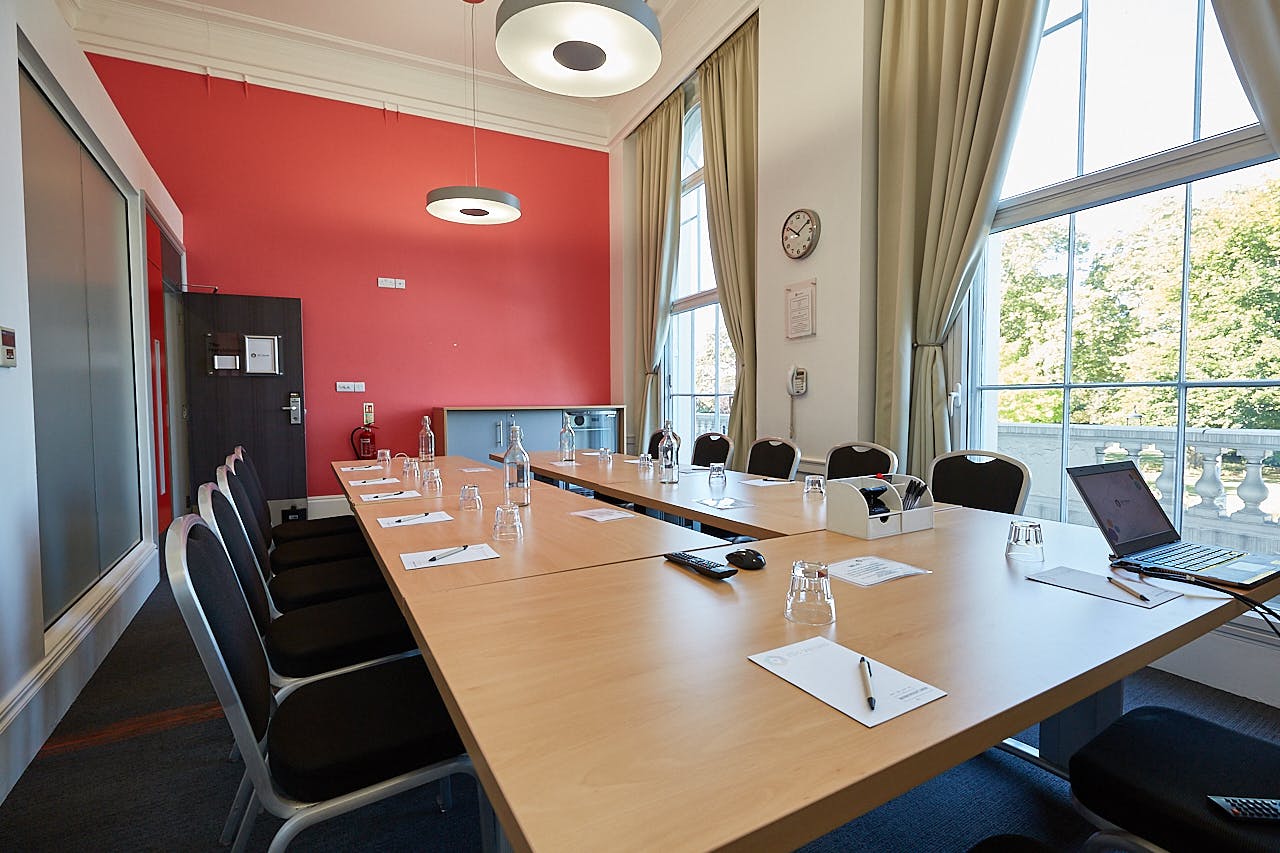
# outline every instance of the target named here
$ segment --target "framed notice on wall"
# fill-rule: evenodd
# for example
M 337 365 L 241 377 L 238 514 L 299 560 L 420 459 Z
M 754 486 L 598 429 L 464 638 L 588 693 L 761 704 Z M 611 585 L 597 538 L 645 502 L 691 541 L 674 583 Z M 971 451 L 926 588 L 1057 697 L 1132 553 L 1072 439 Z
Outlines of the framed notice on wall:
M 793 339 L 816 335 L 816 278 L 805 282 L 785 287 L 786 338 Z
M 279 355 L 279 336 L 251 335 L 244 335 L 245 363 L 244 373 L 253 374 L 270 374 L 277 375 L 282 373 Z

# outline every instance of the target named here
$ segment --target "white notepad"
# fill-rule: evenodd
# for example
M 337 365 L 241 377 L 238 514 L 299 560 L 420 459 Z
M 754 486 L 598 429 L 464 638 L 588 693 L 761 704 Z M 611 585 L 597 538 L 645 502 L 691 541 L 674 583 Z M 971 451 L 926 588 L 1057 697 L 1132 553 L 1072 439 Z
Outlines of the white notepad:
M 1150 601 L 1144 602 L 1108 581 L 1106 576 L 1062 566 L 1058 566 L 1026 577 L 1031 580 L 1112 600 L 1149 609 L 1179 597 L 1181 593 L 1153 586 L 1137 580 L 1123 579 L 1124 584 L 1148 597 Z
M 379 464 L 369 464 L 371 465 L 353 466 L 343 466 L 338 470 L 345 472 L 378 470 L 383 467 Z
M 381 485 L 396 484 L 400 482 L 397 478 L 387 477 L 382 478 L 353 480 L 348 482 L 353 486 L 360 486 Z
M 468 473 L 487 473 L 495 471 L 496 469 L 489 467 L 468 467 L 464 468 L 460 468 L 458 471 Z
M 761 479 L 745 480 L 741 485 L 757 487 L 767 487 L 778 486 L 795 485 L 796 481 L 774 479 L 760 478 Z
M 870 586 L 898 578 L 915 575 L 930 574 L 929 570 L 875 556 L 864 556 L 831 563 L 828 568 L 830 576 L 864 587 Z
M 697 503 L 716 509 L 732 509 L 750 507 L 755 505 L 740 499 L 729 497 L 723 498 L 710 498 L 698 500 Z
M 813 638 L 748 657 L 748 659 L 864 725 L 872 727 L 947 695 L 945 691 L 914 678 L 874 660 L 870 660 L 877 708 L 873 711 L 868 706 L 865 683 L 859 665 L 861 654 L 822 637 Z
M 462 563 L 499 558 L 499 554 L 488 545 L 482 544 L 468 544 L 466 549 L 432 561 L 431 557 L 455 551 L 458 546 L 428 550 L 401 555 L 401 559 L 406 570 L 412 570 L 438 567 Z
M 422 524 L 436 523 L 453 520 L 452 516 L 442 511 L 379 518 L 378 522 L 382 528 L 389 528 Z
M 636 517 L 632 513 L 619 510 L 601 508 L 573 512 L 569 515 L 579 516 L 590 519 L 597 522 L 605 522 Z
M 421 493 L 416 490 L 402 490 L 394 492 L 375 493 L 365 494 L 360 496 L 361 500 L 366 502 L 417 497 L 421 497 Z

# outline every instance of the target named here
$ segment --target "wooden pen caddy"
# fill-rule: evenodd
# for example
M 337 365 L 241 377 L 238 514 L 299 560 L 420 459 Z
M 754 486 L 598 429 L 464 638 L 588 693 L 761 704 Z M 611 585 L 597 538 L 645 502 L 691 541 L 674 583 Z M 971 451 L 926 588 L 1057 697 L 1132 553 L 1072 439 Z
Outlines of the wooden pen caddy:
M 828 530 L 864 539 L 873 539 L 934 528 L 933 495 L 926 486 L 913 509 L 903 509 L 903 498 L 909 484 L 915 482 L 923 484 L 919 479 L 909 475 L 894 474 L 883 477 L 858 477 L 829 480 L 826 487 L 826 513 Z M 889 511 L 872 515 L 867 500 L 860 489 L 889 486 L 879 498 Z

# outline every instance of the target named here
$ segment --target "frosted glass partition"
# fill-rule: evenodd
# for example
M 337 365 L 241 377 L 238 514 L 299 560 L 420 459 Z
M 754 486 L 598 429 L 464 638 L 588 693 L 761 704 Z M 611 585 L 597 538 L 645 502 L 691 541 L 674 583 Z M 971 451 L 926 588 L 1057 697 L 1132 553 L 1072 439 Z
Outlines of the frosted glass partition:
M 20 86 L 26 228 L 44 622 L 50 625 L 140 540 L 141 516 L 128 258 L 127 201 L 25 73 Z

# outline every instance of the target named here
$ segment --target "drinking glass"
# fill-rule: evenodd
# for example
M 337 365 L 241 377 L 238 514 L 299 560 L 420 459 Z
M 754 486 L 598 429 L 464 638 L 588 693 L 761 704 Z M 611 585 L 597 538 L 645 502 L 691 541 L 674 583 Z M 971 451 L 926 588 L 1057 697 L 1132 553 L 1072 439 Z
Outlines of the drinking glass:
M 410 458 L 406 456 L 403 463 L 403 472 L 402 476 L 403 484 L 410 488 L 415 488 L 420 484 L 422 472 L 420 467 L 419 460 L 415 458 Z
M 391 465 L 392 455 L 390 449 L 379 449 L 377 452 L 377 464 L 382 468 L 384 478 L 390 476 L 391 472 Z
M 709 486 L 713 489 L 723 489 L 727 483 L 727 478 L 725 472 L 725 467 L 723 463 L 710 463 L 709 468 L 708 480 Z
M 429 497 L 440 497 L 443 493 L 443 486 L 441 474 L 438 468 L 431 467 L 422 471 L 421 482 L 422 480 L 421 490 L 424 496 Z
M 819 562 L 794 561 L 786 603 L 785 616 L 790 621 L 806 625 L 827 625 L 835 622 L 835 604 L 831 591 L 827 565 Z
M 642 453 L 637 458 L 637 466 L 640 471 L 651 472 L 653 467 L 653 461 L 652 456 L 648 453 Z
M 1023 561 L 1040 562 L 1044 561 L 1043 532 L 1039 522 L 1023 520 L 1015 520 L 1010 523 L 1005 553 L 1008 558 Z
M 461 487 L 460 493 L 459 506 L 460 511 L 480 511 L 483 507 L 483 502 L 480 493 L 480 486 L 475 484 L 466 484 Z
M 505 503 L 496 507 L 493 534 L 494 540 L 520 540 L 524 534 L 518 506 L 512 503 Z
M 598 451 L 598 461 L 602 464 L 610 464 L 612 461 L 612 452 L 606 443 L 600 447 Z
M 825 483 L 822 475 L 806 475 L 805 477 L 803 494 L 806 496 L 812 494 L 821 495 L 825 495 Z

